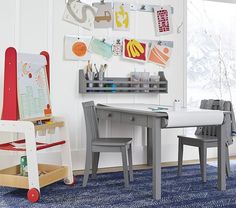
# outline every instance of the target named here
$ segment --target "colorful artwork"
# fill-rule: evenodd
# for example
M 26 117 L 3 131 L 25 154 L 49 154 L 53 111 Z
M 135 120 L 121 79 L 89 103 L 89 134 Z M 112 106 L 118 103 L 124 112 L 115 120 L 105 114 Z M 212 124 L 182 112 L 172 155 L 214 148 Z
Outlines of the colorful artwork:
M 18 89 L 18 94 L 19 112 L 21 120 L 33 120 L 37 118 L 51 117 L 52 113 L 49 95 L 48 83 L 47 78 L 45 67 L 46 63 L 46 58 L 40 55 L 24 54 L 17 54 L 17 75 L 18 84 L 17 82 Z
M 115 39 L 113 42 L 112 47 L 112 51 L 114 56 L 122 56 L 123 48 L 123 40 L 121 39 Z
M 128 31 L 130 27 L 130 5 L 128 4 L 116 2 L 114 4 L 114 30 L 119 30 Z
M 80 26 L 88 30 L 93 30 L 94 28 L 94 23 L 95 17 L 97 13 L 97 8 L 95 7 L 93 7 L 87 4 L 82 3 L 76 0 L 68 0 L 64 15 L 64 20 L 69 22 Z
M 105 58 L 111 58 L 113 54 L 112 51 L 112 45 L 106 42 L 104 38 L 104 40 L 100 40 L 95 38 L 91 41 L 90 48 L 90 50 L 95 53 L 104 57 Z
M 153 42 L 151 48 L 149 55 L 149 61 L 154 63 L 163 67 L 166 67 L 170 59 L 173 46 L 173 42 L 171 41 L 161 41 L 157 42 Z
M 77 36 L 65 36 L 64 51 L 65 59 L 68 60 L 82 61 L 86 61 L 90 59 L 91 55 L 88 49 L 90 44 L 91 40 L 92 37 L 86 36 L 87 37 Z
M 131 39 L 124 39 L 123 44 L 124 49 L 123 52 L 123 57 L 126 58 L 134 60 L 139 61 L 145 62 L 147 58 L 147 50 L 148 46 L 147 43 L 138 41 L 139 40 Z
M 172 26 L 172 21 L 171 6 L 156 6 L 158 7 L 154 7 L 155 22 L 156 34 L 159 35 L 166 35 L 172 33 L 173 29 Z
M 110 3 L 92 3 L 93 7 L 97 8 L 97 13 L 95 17 L 94 27 L 97 28 L 107 28 L 112 27 L 112 13 L 113 15 L 112 8 L 112 4 Z

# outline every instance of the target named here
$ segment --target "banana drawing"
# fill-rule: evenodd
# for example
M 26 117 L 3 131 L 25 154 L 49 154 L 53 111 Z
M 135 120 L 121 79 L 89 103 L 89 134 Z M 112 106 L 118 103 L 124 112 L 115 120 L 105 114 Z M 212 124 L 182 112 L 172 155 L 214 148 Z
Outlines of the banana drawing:
M 134 39 L 130 40 L 129 41 L 127 44 L 127 49 L 128 55 L 131 59 L 132 58 L 140 57 L 145 51 L 144 47 L 141 44 L 141 43 Z
M 131 53 L 129 49 L 131 44 L 131 39 L 129 42 L 128 40 L 127 47 L 128 56 L 131 57 Z
M 144 49 L 140 42 L 138 42 L 138 41 L 134 39 L 132 40 L 134 45 L 136 45 L 134 46 L 138 48 L 137 49 L 141 52 L 139 53 L 144 53 Z

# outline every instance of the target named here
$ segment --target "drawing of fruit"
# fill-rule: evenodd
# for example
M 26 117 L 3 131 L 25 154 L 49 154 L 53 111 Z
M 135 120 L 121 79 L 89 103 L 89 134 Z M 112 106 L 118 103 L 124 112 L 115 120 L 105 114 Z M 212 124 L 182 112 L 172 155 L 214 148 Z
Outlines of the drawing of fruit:
M 81 42 L 77 42 L 73 44 L 72 47 L 72 51 L 76 56 L 81 57 L 85 55 L 87 51 L 87 47 L 85 43 Z
M 104 11 L 104 16 L 96 16 L 95 19 L 96 22 L 105 21 L 110 22 L 111 20 L 111 15 L 109 11 Z
M 130 39 L 127 45 L 127 47 L 128 57 L 133 58 L 140 57 L 142 53 L 143 54 L 145 53 L 145 49 L 142 45 L 141 43 L 134 39 L 131 40 Z

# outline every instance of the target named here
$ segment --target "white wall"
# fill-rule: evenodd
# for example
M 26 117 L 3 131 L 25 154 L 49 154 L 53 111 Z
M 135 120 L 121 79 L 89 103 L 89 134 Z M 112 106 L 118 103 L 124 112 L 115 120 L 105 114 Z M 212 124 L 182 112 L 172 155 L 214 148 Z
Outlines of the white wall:
M 1 2 L 0 13 L 1 39 L 0 37 L 0 93 L 2 99 L 2 92 L 4 53 L 5 49 L 10 46 L 15 46 L 19 52 L 38 53 L 43 50 L 49 51 L 51 58 L 51 98 L 54 115 L 63 115 L 67 119 L 69 127 L 73 157 L 73 164 L 75 169 L 81 169 L 84 167 L 85 145 L 86 144 L 84 119 L 82 109 L 81 102 L 89 100 L 105 103 L 117 102 L 140 103 L 172 104 L 174 99 L 186 100 L 185 96 L 186 92 L 185 60 L 184 27 L 181 27 L 181 33 L 177 33 L 177 27 L 183 22 L 185 22 L 184 15 L 186 9 L 184 4 L 185 0 L 152 0 L 126 1 L 132 3 L 165 4 L 171 4 L 174 8 L 175 13 L 173 17 L 174 27 L 174 34 L 159 38 L 163 40 L 174 40 L 174 48 L 171 61 L 168 68 L 164 70 L 169 83 L 169 94 L 161 95 L 125 94 L 127 95 L 116 94 L 102 95 L 104 94 L 84 95 L 78 93 L 78 70 L 87 63 L 81 62 L 63 61 L 63 45 L 64 35 L 85 35 L 90 33 L 76 26 L 63 21 L 62 18 L 65 6 L 65 0 L 10 0 Z M 134 164 L 143 164 L 146 160 L 146 151 L 145 130 L 140 127 L 134 127 L 122 124 L 104 122 L 100 125 L 103 136 L 130 136 L 134 138 Z M 98 36 L 121 36 L 134 37 L 142 39 L 158 39 L 155 35 L 153 25 L 153 17 L 151 13 L 140 13 L 132 12 L 131 19 L 131 28 L 130 32 L 115 32 L 110 29 L 103 29 L 95 30 L 92 34 Z M 100 63 L 108 63 L 109 67 L 106 76 L 126 76 L 136 68 L 137 72 L 145 70 L 153 73 L 159 71 L 160 68 L 152 64 L 143 65 L 121 60 L 115 57 L 110 60 L 105 60 L 97 56 L 93 56 L 93 61 Z M 175 130 L 162 130 L 162 161 L 177 161 L 177 142 L 176 135 L 183 132 L 181 129 Z M 101 157 L 100 167 L 121 165 L 121 159 L 120 155 L 104 153 Z M 197 151 L 193 151 L 192 147 L 185 150 L 185 159 L 192 159 L 197 158 Z M 56 154 L 50 156 L 54 161 Z M 94 1 L 83 1 L 90 3 Z M 45 154 L 40 155 L 45 158 Z

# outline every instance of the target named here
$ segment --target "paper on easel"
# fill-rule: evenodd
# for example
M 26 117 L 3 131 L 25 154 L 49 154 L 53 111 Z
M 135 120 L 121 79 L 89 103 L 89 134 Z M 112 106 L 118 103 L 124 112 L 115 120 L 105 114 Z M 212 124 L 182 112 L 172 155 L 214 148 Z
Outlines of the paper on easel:
M 23 120 L 33 120 L 37 118 L 47 118 L 51 117 L 52 113 L 50 99 L 49 94 L 48 81 L 45 67 L 46 61 L 46 57 L 36 54 L 17 54 L 17 88 L 19 109 L 20 119 Z
M 28 71 L 26 70 L 33 72 L 37 72 L 43 68 L 44 68 L 47 63 L 45 56 L 41 55 L 19 53 L 17 53 L 17 58 L 18 62 L 20 62 L 24 63 L 24 67 L 23 70 Z

